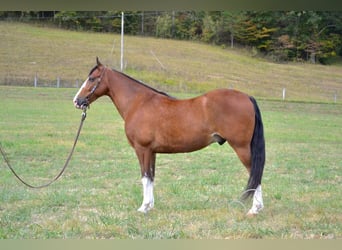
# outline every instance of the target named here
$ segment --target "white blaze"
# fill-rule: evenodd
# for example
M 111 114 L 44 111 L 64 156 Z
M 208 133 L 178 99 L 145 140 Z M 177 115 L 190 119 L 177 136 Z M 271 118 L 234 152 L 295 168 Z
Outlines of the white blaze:
M 77 100 L 78 96 L 84 87 L 85 87 L 88 80 L 88 78 L 87 78 L 82 85 L 79 90 L 76 94 L 73 100 L 73 102 L 76 108 L 80 108 L 77 104 Z

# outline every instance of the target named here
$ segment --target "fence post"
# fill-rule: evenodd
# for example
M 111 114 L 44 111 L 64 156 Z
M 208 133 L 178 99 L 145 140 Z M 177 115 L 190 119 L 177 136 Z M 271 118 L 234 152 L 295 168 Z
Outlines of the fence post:
M 337 91 L 335 91 L 334 96 L 334 101 L 336 104 L 337 100 Z
M 124 58 L 124 53 L 123 55 L 124 51 L 123 52 L 124 48 L 124 12 L 121 12 L 121 56 L 120 60 L 121 58 L 121 64 L 120 62 L 121 68 L 120 66 L 122 73 L 124 68 L 123 64 Z
M 34 79 L 34 86 L 36 89 L 38 80 L 37 74 L 36 72 Z
M 61 87 L 60 86 L 60 77 L 58 75 L 57 80 L 57 88 Z
M 286 88 L 283 88 L 282 95 L 283 102 L 285 100 L 286 94 Z

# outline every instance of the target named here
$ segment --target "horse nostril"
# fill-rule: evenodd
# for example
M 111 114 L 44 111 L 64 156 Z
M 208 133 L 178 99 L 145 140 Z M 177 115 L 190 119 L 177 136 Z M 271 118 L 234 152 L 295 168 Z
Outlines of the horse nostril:
M 73 101 L 74 105 L 76 108 L 80 108 L 81 106 L 81 104 L 79 98 L 75 98 Z
M 80 108 L 87 107 L 89 104 L 88 100 L 85 98 L 75 98 L 73 102 L 74 102 L 74 106 L 77 108 Z

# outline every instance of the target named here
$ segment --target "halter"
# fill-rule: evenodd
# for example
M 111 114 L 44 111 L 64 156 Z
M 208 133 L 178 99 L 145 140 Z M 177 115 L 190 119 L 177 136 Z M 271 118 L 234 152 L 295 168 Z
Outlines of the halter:
M 96 79 L 97 79 L 97 83 L 94 86 L 90 92 L 85 98 L 85 99 L 87 102 L 87 107 L 89 107 L 89 100 L 94 93 L 98 87 L 101 81 L 103 76 L 106 69 L 105 65 L 104 67 L 100 75 L 101 76 L 95 77 L 88 77 L 88 79 L 90 82 L 94 82 L 95 80 Z

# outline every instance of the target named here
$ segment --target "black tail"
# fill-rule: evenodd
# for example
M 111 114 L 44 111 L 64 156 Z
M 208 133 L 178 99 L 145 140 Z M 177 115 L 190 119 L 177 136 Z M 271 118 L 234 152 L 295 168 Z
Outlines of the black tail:
M 251 170 L 250 175 L 246 189 L 241 199 L 246 199 L 253 195 L 255 190 L 261 183 L 265 161 L 265 144 L 263 126 L 261 114 L 258 106 L 256 101 L 253 97 L 249 97 L 254 106 L 255 114 L 255 126 L 253 136 L 251 142 Z

